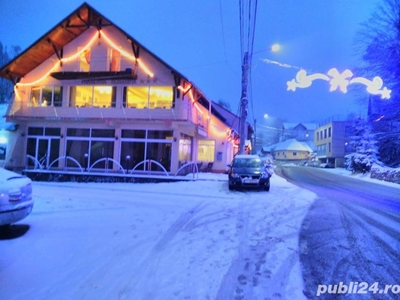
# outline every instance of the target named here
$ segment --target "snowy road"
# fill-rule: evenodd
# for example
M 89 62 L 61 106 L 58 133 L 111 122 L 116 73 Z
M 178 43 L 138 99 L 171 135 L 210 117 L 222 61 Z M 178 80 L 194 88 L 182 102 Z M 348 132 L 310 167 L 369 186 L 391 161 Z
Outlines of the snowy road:
M 370 287 L 377 282 L 379 287 L 377 291 L 378 295 L 374 293 L 346 295 L 346 299 L 399 299 L 400 289 L 395 293 L 379 294 L 385 285 L 400 285 L 398 270 L 400 263 L 400 191 L 399 187 L 386 186 L 344 177 L 320 169 L 295 167 L 284 167 L 283 172 L 288 177 L 316 193 L 318 197 L 311 207 L 304 221 L 300 237 L 301 253 L 301 260 L 305 282 L 306 295 L 310 296 L 315 295 L 319 284 L 338 284 L 342 282 L 349 286 L 351 282 L 364 282 Z M 336 299 L 337 295 L 324 295 L 324 299 Z
M 277 176 L 272 176 L 271 192 L 258 191 L 242 192 L 228 190 L 227 181 L 205 181 L 151 184 L 33 183 L 36 202 L 33 213 L 26 219 L 13 226 L 11 232 L 0 234 L 0 299 L 14 300 L 59 299 L 212 299 L 304 299 L 298 249 L 300 228 L 307 211 L 315 198 L 314 194 L 291 184 Z M 13 238 L 9 234 L 28 229 L 24 235 Z

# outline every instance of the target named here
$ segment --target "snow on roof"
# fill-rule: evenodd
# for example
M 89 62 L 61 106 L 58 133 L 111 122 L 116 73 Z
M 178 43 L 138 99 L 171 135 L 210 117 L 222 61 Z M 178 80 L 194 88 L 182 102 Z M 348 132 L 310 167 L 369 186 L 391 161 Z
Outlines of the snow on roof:
M 293 151 L 303 151 L 312 152 L 311 148 L 309 147 L 304 146 L 303 144 L 299 142 L 295 139 L 289 139 L 287 140 L 277 144 L 274 148 L 275 151 L 281 150 L 286 151 L 284 150 Z

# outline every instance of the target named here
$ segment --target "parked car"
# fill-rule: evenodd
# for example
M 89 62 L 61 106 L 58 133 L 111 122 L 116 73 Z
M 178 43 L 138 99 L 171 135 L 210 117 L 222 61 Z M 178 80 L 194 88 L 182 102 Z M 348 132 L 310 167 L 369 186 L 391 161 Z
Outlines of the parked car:
M 320 166 L 320 168 L 334 168 L 334 165 L 331 163 L 321 163 Z
M 6 226 L 19 221 L 28 216 L 31 212 L 34 204 L 34 200 L 32 196 L 32 181 L 27 177 L 0 167 L 0 226 Z
M 273 169 L 268 165 L 264 164 L 258 155 L 236 155 L 230 165 L 228 165 L 229 169 L 228 171 L 229 187 L 230 190 L 237 188 L 262 188 L 267 191 L 271 190 L 270 189 L 270 178 L 272 175 Z

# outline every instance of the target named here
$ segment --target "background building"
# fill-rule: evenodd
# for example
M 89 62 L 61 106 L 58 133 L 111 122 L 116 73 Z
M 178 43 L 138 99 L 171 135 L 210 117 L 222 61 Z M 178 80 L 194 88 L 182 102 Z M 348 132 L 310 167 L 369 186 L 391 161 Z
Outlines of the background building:
M 350 137 L 352 136 L 353 128 L 353 121 L 331 121 L 320 126 L 315 130 L 314 139 L 314 143 L 317 149 L 317 158 L 319 163 L 330 163 L 337 167 L 344 167 L 345 163 L 345 156 L 354 151 L 350 145 Z

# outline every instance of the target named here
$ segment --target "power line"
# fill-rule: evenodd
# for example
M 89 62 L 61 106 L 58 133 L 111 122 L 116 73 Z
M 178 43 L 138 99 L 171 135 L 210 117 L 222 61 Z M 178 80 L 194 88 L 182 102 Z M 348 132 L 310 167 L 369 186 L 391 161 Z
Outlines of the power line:
M 244 153 L 245 140 L 247 135 L 246 132 L 246 120 L 248 113 L 248 106 L 249 102 L 247 90 L 248 90 L 248 84 L 250 81 L 250 95 L 251 93 L 251 71 L 250 67 L 252 62 L 252 55 L 254 42 L 256 22 L 257 6 L 257 0 L 253 1 L 251 0 L 245 1 L 239 0 L 240 38 L 242 65 L 242 90 L 240 106 L 240 140 L 239 153 Z
M 223 46 L 225 61 L 227 62 L 226 48 L 225 37 L 224 23 L 223 20 L 222 9 L 221 0 L 219 0 L 219 5 L 220 17 L 222 33 L 223 42 Z

